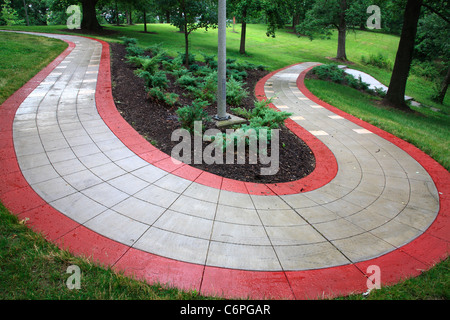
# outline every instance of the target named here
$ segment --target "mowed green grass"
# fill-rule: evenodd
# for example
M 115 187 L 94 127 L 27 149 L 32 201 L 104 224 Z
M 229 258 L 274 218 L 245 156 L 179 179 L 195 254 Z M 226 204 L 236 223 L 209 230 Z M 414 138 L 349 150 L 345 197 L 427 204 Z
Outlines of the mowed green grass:
M 205 299 L 194 292 L 185 292 L 156 284 L 151 286 L 116 273 L 112 270 L 98 266 L 86 259 L 72 256 L 68 252 L 60 250 L 26 227 L 26 222 L 19 221 L 0 205 L 0 299 L 7 299 Z M 312 80 L 307 82 L 308 88 L 320 98 L 352 114 L 358 114 L 365 120 L 385 128 L 413 143 L 422 142 L 426 151 L 448 168 L 448 149 L 444 147 L 448 137 L 448 97 L 443 105 L 438 105 L 444 112 L 437 114 L 423 109 L 413 120 L 394 110 L 377 110 L 370 97 L 332 84 Z M 272 71 L 291 64 L 305 61 L 330 62 L 327 58 L 335 55 L 337 39 L 310 41 L 281 30 L 274 39 L 265 37 L 265 25 L 249 25 L 247 46 L 248 56 L 242 57 L 239 53 L 239 35 L 228 31 L 228 57 L 243 59 L 258 64 L 264 64 Z M 449 264 L 448 259 L 418 277 L 374 291 L 366 299 L 449 299 Z M 387 71 L 361 65 L 359 61 L 361 55 L 368 55 L 379 50 L 393 59 L 398 41 L 398 37 L 367 32 L 357 32 L 348 36 L 348 55 L 355 63 L 354 67 L 367 71 L 388 85 L 390 75 Z M 171 54 L 184 51 L 184 37 L 171 25 L 149 25 L 149 30 L 155 34 L 142 34 L 142 26 L 120 27 L 107 27 L 121 32 L 113 36 L 99 37 L 103 40 L 118 42 L 121 35 L 138 38 L 142 47 L 160 42 Z M 191 35 L 191 51 L 201 57 L 200 53 L 215 54 L 217 46 L 217 30 L 199 30 Z M 426 100 L 430 90 L 427 81 L 421 78 L 410 77 L 407 94 Z M 82 273 L 82 290 L 69 290 L 64 283 L 69 276 L 66 272 L 68 266 L 73 264 L 80 266 Z M 26 59 L 23 69 L 36 69 L 32 73 L 18 72 L 19 78 L 11 88 L 11 94 L 43 67 L 36 66 L 36 59 Z M 27 44 L 23 35 L 7 36 L 0 32 L 0 40 L 10 37 L 1 44 L 2 51 Z M 57 33 L 65 26 L 15 28 L 24 30 Z M 34 45 L 42 61 L 49 53 L 44 51 L 45 45 Z M 65 43 L 55 40 L 49 40 L 62 46 L 52 54 L 56 57 L 65 47 Z M 344 299 L 361 299 L 362 295 L 353 295 Z M 0 78 L 5 79 L 13 75 L 5 73 Z M 409 121 L 418 122 L 409 129 Z M 425 119 L 423 129 L 420 122 L 421 118 Z M 38 38 L 44 42 L 50 39 Z M 444 131 L 436 135 L 435 131 Z M 53 59 L 47 56 L 48 62 Z
M 0 104 L 2 104 L 7 98 L 59 55 L 68 45 L 63 41 L 30 35 L 18 35 L 14 33 L 0 32 Z

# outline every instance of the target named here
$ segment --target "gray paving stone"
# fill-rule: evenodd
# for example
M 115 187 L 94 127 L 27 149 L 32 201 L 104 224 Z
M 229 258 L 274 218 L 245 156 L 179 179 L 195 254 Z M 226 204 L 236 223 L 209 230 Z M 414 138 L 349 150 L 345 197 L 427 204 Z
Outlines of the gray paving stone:
M 176 233 L 169 232 L 153 227 L 152 227 L 144 233 L 134 245 L 135 248 L 155 254 L 174 259 L 192 263 L 201 264 L 205 263 L 209 245 L 209 241 Z
M 32 187 L 38 195 L 39 195 L 48 202 L 52 202 L 53 201 L 67 196 L 76 192 L 77 190 L 70 186 L 66 181 L 59 177 L 52 179 L 37 183 L 32 185 Z
M 147 225 L 110 210 L 107 210 L 88 221 L 84 225 L 87 227 L 104 236 L 114 240 L 128 245 L 132 245 L 148 230 L 149 226 Z
M 236 224 L 216 221 L 214 224 L 213 232 L 211 237 L 212 241 L 222 242 L 235 244 L 250 245 L 257 245 L 270 246 L 271 242 L 270 242 L 267 234 L 265 229 L 261 226 Z
M 181 234 L 186 236 L 195 237 L 206 240 L 210 240 L 213 223 L 212 220 L 199 217 L 170 210 L 166 210 L 162 216 L 154 223 L 154 227 L 171 232 Z
M 272 246 L 252 246 L 211 241 L 209 247 L 207 261 L 206 260 L 207 265 L 228 268 L 262 271 L 272 271 L 281 270 L 281 266 L 274 250 Z
M 34 184 L 53 179 L 59 177 L 59 175 L 55 170 L 52 165 L 49 164 L 41 166 L 32 168 L 31 169 L 23 170 L 23 175 L 27 176 L 27 180 L 30 184 Z
M 130 196 L 116 188 L 115 188 L 107 183 L 103 182 L 104 183 L 97 184 L 93 186 L 83 190 L 81 192 L 93 200 L 98 202 L 109 208 L 124 200 Z
M 148 225 L 153 225 L 156 220 L 166 211 L 166 208 L 160 207 L 141 200 L 133 197 L 130 197 L 112 207 L 112 211 L 113 210 L 131 218 L 135 220 L 139 221 Z
M 348 264 L 350 261 L 338 250 L 328 242 L 324 242 L 320 243 L 292 246 L 275 246 L 276 253 L 284 270 L 289 271 L 302 270 L 306 270 L 343 265 Z
M 369 233 L 365 232 L 365 233 L 360 234 L 350 237 L 332 241 L 333 245 L 337 247 L 346 257 L 354 263 L 367 260 L 376 257 L 380 256 L 395 249 L 395 247 L 383 240 Z
M 259 217 L 258 212 L 254 209 L 250 209 L 240 208 L 232 206 L 228 206 L 220 204 L 218 204 L 215 219 L 215 221 L 225 222 L 237 224 L 248 225 L 261 225 L 261 221 Z
M 108 209 L 99 203 L 94 201 L 80 193 L 74 193 L 72 194 L 54 201 L 50 203 L 50 205 L 61 212 L 62 212 L 70 218 L 81 224 L 82 224 Z
M 150 185 L 150 186 L 140 191 L 134 195 L 135 197 L 153 204 L 163 207 L 168 208 L 179 196 L 179 194 L 159 187 L 154 185 Z
M 167 175 L 167 172 L 161 169 L 151 165 L 146 165 L 148 166 L 143 167 L 131 172 L 132 174 L 141 179 L 149 183 L 152 183 L 160 179 L 166 175 Z
M 192 198 L 182 195 L 180 195 L 174 203 L 170 207 L 170 209 L 175 211 L 184 213 L 192 215 L 206 219 L 213 220 L 215 215 L 217 204 L 215 203 L 205 201 Z

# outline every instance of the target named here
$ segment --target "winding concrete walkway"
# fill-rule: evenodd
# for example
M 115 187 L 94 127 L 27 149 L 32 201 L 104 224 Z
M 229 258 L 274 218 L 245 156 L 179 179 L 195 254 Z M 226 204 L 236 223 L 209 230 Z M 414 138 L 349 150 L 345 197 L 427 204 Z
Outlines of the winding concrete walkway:
M 323 103 L 309 93 L 303 85 L 303 76 L 315 63 L 302 63 L 272 73 L 257 85 L 257 96 L 274 97 L 273 107 L 294 113 L 287 123 L 294 132 L 317 147 L 318 168 L 311 178 L 296 183 L 275 185 L 248 184 L 221 178 L 173 161 L 142 139 L 120 118 L 112 102 L 109 69 L 109 49 L 106 43 L 83 37 L 45 34 L 69 42 L 69 48 L 49 67 L 2 105 L 0 112 L 8 116 L 3 120 L 0 140 L 3 144 L 0 199 L 11 211 L 53 241 L 77 254 L 83 254 L 149 281 L 158 281 L 183 288 L 196 289 L 202 293 L 231 297 L 272 298 L 312 298 L 367 291 L 368 265 L 380 266 L 383 285 L 417 274 L 447 256 L 449 243 L 448 212 L 449 173 L 430 158 L 407 143 Z

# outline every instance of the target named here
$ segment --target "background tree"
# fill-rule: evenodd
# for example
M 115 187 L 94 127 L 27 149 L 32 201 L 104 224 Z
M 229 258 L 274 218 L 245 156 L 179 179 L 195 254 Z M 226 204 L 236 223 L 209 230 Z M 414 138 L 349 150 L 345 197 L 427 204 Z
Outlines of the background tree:
M 424 3 L 424 15 L 419 19 L 414 52 L 414 59 L 418 60 L 429 69 L 436 69 L 436 79 L 439 83 L 438 91 L 433 96 L 434 100 L 442 104 L 446 94 L 450 78 L 450 15 L 448 3 L 446 0 L 442 5 L 438 3 Z
M 194 31 L 200 28 L 205 28 L 206 30 L 211 27 L 217 27 L 218 19 L 218 10 L 216 1 L 177 0 L 172 7 L 171 24 L 180 28 L 184 32 L 185 38 L 185 65 L 189 66 L 189 35 Z
M 345 45 L 346 41 L 347 25 L 346 20 L 347 0 L 317 0 L 312 7 L 306 14 L 305 19 L 301 24 L 297 25 L 296 29 L 298 33 L 308 36 L 312 40 L 315 36 L 320 35 L 330 37 L 332 29 L 337 29 L 338 33 L 338 43 L 336 59 L 341 60 L 347 60 Z
M 409 110 L 409 108 L 405 102 L 405 95 L 406 85 L 412 61 L 418 22 L 420 16 L 423 0 L 408 0 L 404 12 L 404 17 L 402 31 L 391 78 L 387 93 L 384 99 L 383 98 L 384 103 L 393 107 L 405 110 Z
M 245 45 L 246 41 L 247 19 L 253 16 L 259 15 L 262 8 L 262 4 L 261 0 L 229 0 L 227 3 L 229 7 L 233 8 L 232 12 L 234 16 L 236 16 L 241 22 L 241 28 L 240 47 L 239 52 L 245 55 L 246 51 Z
M 314 0 L 288 0 L 290 1 L 286 1 L 286 5 L 289 9 L 290 14 L 291 12 L 292 22 L 292 27 L 295 31 L 295 27 L 301 23 L 304 22 L 306 15 L 307 11 L 309 11 L 312 7 L 314 3 Z
M 276 30 L 279 29 L 284 28 L 287 18 L 290 17 L 290 13 L 291 8 L 289 6 L 289 2 L 284 0 L 264 0 L 263 3 L 263 7 L 267 22 L 267 28 L 266 35 L 275 38 Z
M 81 29 L 88 31 L 99 31 L 103 29 L 101 25 L 99 23 L 97 19 L 96 12 L 96 6 L 99 1 L 100 0 L 80 0 L 82 9 L 82 14 Z

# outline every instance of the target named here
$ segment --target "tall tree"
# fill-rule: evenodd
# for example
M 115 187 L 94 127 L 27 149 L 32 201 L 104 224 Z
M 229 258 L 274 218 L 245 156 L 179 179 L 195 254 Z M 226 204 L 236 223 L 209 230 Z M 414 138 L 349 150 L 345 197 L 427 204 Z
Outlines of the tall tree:
M 96 16 L 96 6 L 99 1 L 100 0 L 80 0 L 82 7 L 82 14 L 81 29 L 89 31 L 98 31 L 102 30 L 102 26 L 99 23 Z
M 262 8 L 262 4 L 261 0 L 229 0 L 228 3 L 233 9 L 233 12 L 236 16 L 241 22 L 241 28 L 240 47 L 239 51 L 241 54 L 245 54 L 246 50 L 245 46 L 246 42 L 247 20 L 256 14 L 259 14 Z
M 347 29 L 346 16 L 347 4 L 347 0 L 340 0 L 339 7 L 339 22 L 337 26 L 338 32 L 338 45 L 336 59 L 341 60 L 347 60 L 346 49 L 346 37 Z
M 441 81 L 439 92 L 433 97 L 435 101 L 442 104 L 445 97 L 450 79 L 450 7 L 445 5 L 446 1 L 443 6 L 442 3 L 428 3 L 424 2 L 424 16 L 419 19 L 414 55 L 414 58 L 422 61 L 433 61 L 437 68 L 443 70 L 439 75 L 443 78 L 435 80 Z
M 304 21 L 306 14 L 307 11 L 311 9 L 314 3 L 314 0 L 287 0 L 286 4 L 290 10 L 292 18 L 292 27 L 295 31 L 295 27 L 299 24 Z
M 217 27 L 217 17 L 218 11 L 216 1 L 208 0 L 201 1 L 191 0 L 176 0 L 176 7 L 172 7 L 172 12 L 174 13 L 171 18 L 171 24 L 176 26 L 183 30 L 185 37 L 185 65 L 189 66 L 189 35 L 194 31 L 200 28 L 205 28 L 206 30 L 211 27 Z
M 312 40 L 318 35 L 331 36 L 331 29 L 337 29 L 338 33 L 338 45 L 336 59 L 341 60 L 347 60 L 346 49 L 346 35 L 347 31 L 346 12 L 348 8 L 347 0 L 317 0 L 312 7 L 306 14 L 305 20 L 296 27 L 297 32 L 300 34 L 306 35 Z
M 409 110 L 409 108 L 405 102 L 405 93 L 407 80 L 409 73 L 412 60 L 418 23 L 423 2 L 423 0 L 408 0 L 406 6 L 404 13 L 404 18 L 401 36 L 390 82 L 387 93 L 384 99 L 384 103 L 393 107 L 405 110 Z

